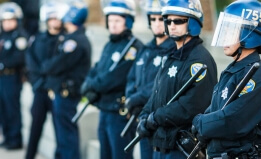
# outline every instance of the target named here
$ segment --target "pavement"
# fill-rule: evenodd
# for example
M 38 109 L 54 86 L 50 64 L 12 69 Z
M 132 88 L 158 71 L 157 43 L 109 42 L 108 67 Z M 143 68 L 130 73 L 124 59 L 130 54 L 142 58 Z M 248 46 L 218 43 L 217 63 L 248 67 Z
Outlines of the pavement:
M 25 155 L 26 152 L 25 147 L 21 149 L 17 150 L 6 150 L 5 148 L 1 147 L 0 148 L 0 159 L 23 159 Z M 39 154 L 38 153 L 35 159 L 48 159 L 44 157 Z M 3 138 L 1 133 L 0 135 L 0 143 L 2 143 Z

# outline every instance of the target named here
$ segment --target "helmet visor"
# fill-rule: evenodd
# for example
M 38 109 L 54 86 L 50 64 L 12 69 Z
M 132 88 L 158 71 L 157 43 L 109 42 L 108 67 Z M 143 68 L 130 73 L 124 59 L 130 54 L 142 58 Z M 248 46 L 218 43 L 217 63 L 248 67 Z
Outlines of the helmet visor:
M 257 26 L 259 24 L 255 21 L 246 20 L 242 17 L 237 16 L 230 14 L 222 12 L 221 12 L 219 16 L 218 22 L 216 27 L 214 35 L 211 46 L 215 46 L 222 47 L 234 45 L 241 42 L 250 35 Z

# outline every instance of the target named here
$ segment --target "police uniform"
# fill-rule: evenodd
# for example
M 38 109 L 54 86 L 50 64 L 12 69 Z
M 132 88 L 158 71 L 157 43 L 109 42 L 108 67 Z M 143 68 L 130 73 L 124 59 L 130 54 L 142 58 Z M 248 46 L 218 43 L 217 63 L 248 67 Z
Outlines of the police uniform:
M 53 117 L 57 142 L 57 147 L 56 151 L 55 158 L 76 158 L 74 159 L 80 158 L 79 149 L 79 134 L 77 125 L 72 123 L 71 120 L 76 112 L 76 108 L 81 97 L 79 89 L 82 82 L 90 67 L 91 61 L 91 46 L 88 39 L 85 35 L 85 28 L 79 28 L 75 33 L 65 35 L 64 39 L 58 46 L 56 54 L 51 57 L 51 59 L 47 60 L 42 63 L 43 73 L 47 74 L 47 81 L 45 87 L 51 91 L 49 91 L 51 98 L 54 98 L 53 103 Z
M 0 100 L 2 121 L 4 140 L 6 148 L 18 148 L 22 146 L 22 141 L 21 130 L 22 126 L 21 115 L 20 94 L 22 87 L 22 70 L 24 66 L 24 52 L 27 47 L 27 35 L 23 30 L 19 28 L 9 32 L 2 31 L 0 35 L 0 66 Z
M 127 75 L 136 57 L 143 48 L 143 44 L 137 39 L 135 41 L 128 50 L 123 58 L 119 60 L 120 53 L 126 46 L 130 41 L 133 36 L 130 30 L 127 30 L 122 33 L 118 35 L 111 36 L 110 40 L 105 46 L 101 57 L 99 62 L 91 70 L 86 79 L 86 81 L 92 90 L 100 94 L 100 99 L 94 104 L 101 110 L 99 120 L 99 138 L 101 145 L 101 158 L 111 157 L 114 158 L 131 158 L 129 154 L 124 153 L 123 149 L 128 143 L 132 139 L 133 135 L 129 135 L 124 138 L 120 138 L 120 134 L 127 122 L 126 117 L 119 115 L 119 110 L 123 107 L 119 100 L 125 95 L 125 88 L 127 81 Z M 108 70 L 114 62 L 118 61 L 120 60 L 117 66 L 111 71 Z M 107 156 L 110 154 L 110 157 Z
M 257 71 L 240 94 L 238 99 L 231 103 L 226 106 L 224 110 L 220 110 L 224 105 L 232 93 L 253 64 L 253 63 L 258 62 L 260 63 L 260 58 L 258 52 L 256 52 L 251 54 L 242 60 L 238 62 L 234 65 L 230 65 L 222 72 L 219 83 L 215 86 L 212 97 L 211 105 L 207 110 L 204 115 L 198 115 L 193 119 L 193 124 L 197 129 L 201 135 L 211 139 L 209 143 L 207 148 L 209 157 L 220 157 L 222 153 L 227 152 L 235 157 L 238 157 L 234 155 L 236 155 L 248 152 L 254 144 L 255 142 L 261 139 L 257 125 L 261 120 L 261 112 L 259 108 L 260 104 L 260 99 L 257 97 L 261 89 L 261 71 L 259 68 Z
M 156 38 L 154 38 L 151 42 L 146 45 L 146 48 L 136 60 L 135 64 L 132 67 L 129 74 L 128 75 L 128 80 L 126 88 L 126 98 L 130 100 L 129 101 L 130 105 L 135 109 L 135 107 L 139 107 L 142 108 L 147 102 L 149 98 L 152 93 L 153 83 L 154 85 L 154 80 L 159 69 L 161 65 L 162 58 L 167 55 L 168 51 L 174 49 L 175 45 L 175 42 L 171 39 L 169 38 L 159 45 L 156 44 Z M 148 159 L 152 157 L 152 151 L 151 147 L 148 142 L 147 138 L 145 139 L 140 141 L 141 147 L 141 155 L 143 159 L 148 158 Z M 137 126 L 135 123 L 135 127 Z
M 193 120 L 193 124 L 198 133 L 199 139 L 203 140 L 207 146 L 207 152 L 210 158 L 222 158 L 221 156 L 229 158 L 260 158 L 260 145 L 261 141 L 260 130 L 261 113 L 260 108 L 260 98 L 258 98 L 261 88 L 261 69 L 259 68 L 247 83 L 241 92 L 232 102 L 230 99 L 228 104 L 226 103 L 238 86 L 241 81 L 255 62 L 260 63 L 260 56 L 261 36 L 260 29 L 261 31 L 260 19 L 253 14 L 244 14 L 247 9 L 261 14 L 261 2 L 254 0 L 245 1 L 241 0 L 232 3 L 225 8 L 224 12 L 221 12 L 219 18 L 219 23 L 216 28 L 215 35 L 212 42 L 212 46 L 219 46 L 223 47 L 228 46 L 237 46 L 238 48 L 233 54 L 235 60 L 222 72 L 219 83 L 215 87 L 212 96 L 211 104 L 205 112 L 205 114 L 198 114 Z M 237 28 L 231 26 L 238 24 L 243 18 L 244 24 Z M 235 32 L 240 32 L 240 36 L 237 36 L 234 42 L 232 35 L 235 35 Z M 219 25 L 225 26 L 223 30 Z M 228 22 L 227 18 L 231 19 Z
M 31 109 L 32 119 L 30 134 L 26 155 L 26 159 L 33 159 L 35 156 L 37 151 L 39 140 L 41 136 L 43 128 L 47 113 L 52 110 L 52 102 L 48 95 L 48 90 L 44 86 L 46 82 L 46 74 L 42 74 L 41 65 L 43 61 L 47 60 L 52 57 L 52 56 L 56 51 L 57 46 L 63 35 L 51 35 L 47 30 L 46 32 L 37 34 L 34 40 L 28 50 L 26 57 L 26 62 L 28 73 L 28 77 L 33 89 L 34 98 Z
M 159 126 L 150 138 L 151 143 L 156 150 L 163 152 L 175 151 L 176 149 L 175 144 L 178 130 L 190 127 L 193 117 L 200 112 L 203 112 L 209 104 L 211 99 L 210 94 L 212 92 L 213 88 L 217 81 L 217 71 L 215 62 L 210 54 L 202 45 L 202 40 L 198 37 L 194 37 L 181 48 L 172 50 L 167 58 L 163 58 L 161 67 L 156 77 L 152 94 L 148 102 L 143 109 L 139 118 L 147 117 L 150 113 L 154 112 L 154 118 Z M 204 71 L 200 77 L 193 84 L 187 92 L 183 94 L 175 101 L 166 106 L 167 103 L 195 73 L 204 64 L 208 66 L 207 71 Z

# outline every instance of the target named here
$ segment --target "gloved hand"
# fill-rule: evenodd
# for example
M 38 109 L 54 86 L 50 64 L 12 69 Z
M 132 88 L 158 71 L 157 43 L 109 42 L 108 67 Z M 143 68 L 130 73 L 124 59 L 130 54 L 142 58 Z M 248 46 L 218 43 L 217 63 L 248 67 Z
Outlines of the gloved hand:
M 87 98 L 90 104 L 92 104 L 98 100 L 99 98 L 99 94 L 91 90 L 89 91 L 84 95 L 87 97 Z
M 85 96 L 87 92 L 91 89 L 90 86 L 86 80 L 82 83 L 80 90 L 81 95 Z
M 207 138 L 202 136 L 201 136 L 198 132 L 196 136 L 198 140 L 199 141 L 204 145 L 206 145 L 208 143 L 208 139 Z
M 157 129 L 158 128 L 158 124 L 154 119 L 154 112 L 152 113 L 150 113 L 147 119 L 146 128 L 150 130 L 154 130 L 153 131 Z
M 139 135 L 139 136 L 143 138 L 144 137 L 150 137 L 151 136 L 151 132 L 146 128 L 147 119 L 141 119 L 139 122 L 136 130 Z
M 128 113 L 130 116 L 133 115 L 138 115 L 141 111 L 143 106 L 140 106 L 134 105 L 131 98 L 127 98 L 124 104 L 124 107 L 128 109 Z
M 198 132 L 195 126 L 193 124 L 191 128 L 191 133 L 195 136 L 196 136 Z

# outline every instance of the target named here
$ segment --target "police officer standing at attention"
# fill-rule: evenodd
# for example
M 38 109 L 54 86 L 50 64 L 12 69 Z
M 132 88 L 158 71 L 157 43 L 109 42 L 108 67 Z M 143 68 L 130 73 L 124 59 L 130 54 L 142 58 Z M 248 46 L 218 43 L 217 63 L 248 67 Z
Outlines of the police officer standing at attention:
M 69 10 L 62 19 L 63 21 L 66 32 L 63 40 L 57 45 L 57 50 L 51 58 L 44 61 L 42 64 L 43 73 L 47 74 L 47 79 L 46 86 L 49 90 L 49 95 L 53 100 L 53 117 L 56 136 L 57 144 L 55 155 L 55 159 L 80 159 L 79 144 L 79 133 L 77 125 L 71 122 L 71 120 L 76 112 L 76 108 L 81 98 L 80 87 L 90 67 L 91 61 L 91 46 L 89 41 L 85 34 L 85 29 L 83 25 L 88 15 L 88 9 L 85 3 L 81 1 L 73 1 Z
M 33 35 L 30 39 L 31 43 L 26 55 L 26 62 L 28 73 L 29 80 L 32 86 L 34 94 L 33 104 L 31 109 L 32 119 L 30 134 L 26 155 L 25 159 L 34 159 L 37 151 L 38 145 L 42 132 L 47 113 L 50 111 L 52 112 L 52 102 L 48 95 L 48 90 L 44 86 L 46 82 L 46 76 L 41 69 L 41 65 L 44 61 L 50 59 L 56 51 L 57 46 L 65 36 L 60 34 L 64 33 L 63 32 L 63 25 L 61 20 L 65 13 L 69 8 L 68 4 L 60 3 L 56 3 L 52 2 L 46 4 L 41 7 L 41 20 L 46 22 L 47 28 L 45 32 L 37 34 L 35 38 Z
M 4 141 L 1 145 L 8 149 L 17 149 L 22 148 L 22 140 L 21 129 L 22 127 L 21 114 L 20 95 L 22 87 L 22 70 L 24 66 L 24 54 L 27 47 L 27 35 L 21 26 L 22 26 L 21 21 L 23 16 L 21 8 L 16 3 L 12 2 L 6 2 L 1 5 L 0 9 L 1 27 L 2 31 L 0 35 L 0 102 L 2 123 L 4 139 Z
M 133 36 L 131 30 L 134 20 L 134 13 L 135 5 L 133 0 L 111 0 L 107 1 L 103 1 L 104 7 L 103 11 L 104 11 L 106 18 L 106 25 L 110 34 L 110 41 L 105 46 L 100 61 L 91 70 L 82 86 L 82 94 L 87 96 L 89 100 L 91 94 L 97 94 L 99 97 L 94 104 L 101 110 L 99 120 L 98 134 L 100 143 L 100 155 L 101 159 L 132 159 L 132 153 L 127 154 L 124 152 L 124 148 L 131 140 L 134 136 L 130 132 L 125 138 L 121 138 L 120 134 L 127 122 L 126 116 L 120 115 L 119 112 L 124 107 L 122 103 L 122 98 L 124 98 L 126 82 L 127 82 L 127 75 L 136 57 L 143 48 L 143 44 Z
M 261 111 L 260 107 L 261 77 L 261 71 L 260 67 L 248 82 L 243 90 L 235 100 L 231 102 L 222 109 L 222 108 L 245 75 L 255 62 L 260 62 L 261 32 L 261 17 L 256 15 L 261 15 L 261 3 L 256 0 L 238 0 L 226 7 L 224 11 L 220 13 L 215 33 L 213 38 L 212 45 L 223 47 L 225 55 L 233 57 L 234 61 L 222 72 L 219 82 L 215 87 L 212 97 L 212 101 L 205 113 L 197 115 L 193 120 L 193 124 L 198 133 L 198 139 L 203 143 L 207 143 L 207 152 L 210 158 L 222 159 L 225 158 L 233 159 L 237 158 L 242 159 L 256 159 L 260 158 L 260 151 L 261 140 L 260 131 Z
M 128 76 L 128 81 L 126 89 L 126 100 L 125 105 L 128 109 L 129 115 L 133 114 L 138 115 L 143 107 L 147 102 L 152 92 L 155 77 L 161 65 L 161 61 L 163 56 L 167 56 L 168 53 L 175 48 L 175 42 L 170 38 L 164 34 L 165 30 L 163 19 L 161 12 L 161 6 L 159 0 L 143 0 L 141 5 L 147 13 L 149 27 L 153 33 L 154 37 L 146 46 L 146 48 L 142 54 L 137 58 L 135 63 L 132 67 L 130 72 Z M 153 151 L 152 147 L 151 147 L 147 138 L 145 138 L 140 141 L 140 150 L 142 159 L 152 159 Z
M 153 159 L 168 159 L 172 158 L 177 159 L 183 159 L 187 157 L 176 147 L 177 134 L 179 130 L 186 130 L 190 128 L 193 117 L 200 112 L 203 112 L 210 103 L 211 95 L 213 88 L 217 81 L 217 71 L 215 62 L 209 52 L 202 46 L 202 41 L 199 36 L 202 27 L 203 15 L 200 2 L 199 0 L 168 0 L 162 9 L 162 13 L 164 20 L 166 33 L 175 41 L 176 45 L 174 49 L 170 51 L 167 57 L 163 59 L 161 67 L 156 77 L 152 95 L 140 114 L 140 120 L 136 130 L 140 137 L 149 137 L 151 144 L 154 148 Z M 181 88 L 204 64 L 208 67 L 186 92 L 182 94 L 179 98 L 171 102 L 167 105 L 169 101 Z

